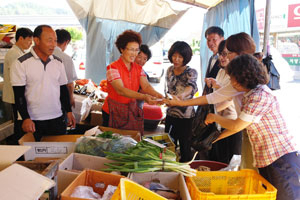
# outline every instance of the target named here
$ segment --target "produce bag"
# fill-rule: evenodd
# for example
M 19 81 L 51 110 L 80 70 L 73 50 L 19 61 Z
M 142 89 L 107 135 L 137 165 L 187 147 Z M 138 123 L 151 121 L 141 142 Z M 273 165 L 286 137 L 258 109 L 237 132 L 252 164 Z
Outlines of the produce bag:
M 212 142 L 216 139 L 217 139 L 220 134 L 220 132 L 217 128 L 217 127 L 216 123 L 214 123 L 207 125 L 204 123 L 207 115 L 209 113 L 214 113 L 214 105 L 201 105 L 203 106 L 198 106 L 195 117 L 194 117 L 192 125 L 192 140 L 191 138 L 192 143 L 191 146 L 197 151 L 210 150 L 212 147 Z M 206 84 L 204 90 L 203 94 L 207 94 L 211 93 L 212 89 L 213 88 L 208 88 Z
M 269 74 L 269 81 L 267 85 L 271 90 L 276 90 L 280 89 L 280 75 L 275 66 L 273 62 L 272 61 L 272 57 L 271 55 L 267 55 L 263 60 L 263 64 L 266 66 L 268 74 Z
M 82 101 L 82 106 L 80 112 L 81 116 L 80 121 L 84 121 L 88 116 L 90 112 L 92 105 L 92 99 L 91 101 L 90 97 L 88 97 Z
M 94 136 L 84 136 L 80 138 L 79 139 L 76 143 L 75 150 L 76 153 L 79 153 L 91 155 L 104 157 L 106 156 L 105 152 L 120 153 L 122 153 L 126 151 L 130 148 L 135 146 L 137 143 L 135 140 L 130 137 L 120 135 L 115 133 L 109 138 L 104 138 L 106 137 L 110 137 L 106 135 L 106 132 L 104 132 L 104 137 Z

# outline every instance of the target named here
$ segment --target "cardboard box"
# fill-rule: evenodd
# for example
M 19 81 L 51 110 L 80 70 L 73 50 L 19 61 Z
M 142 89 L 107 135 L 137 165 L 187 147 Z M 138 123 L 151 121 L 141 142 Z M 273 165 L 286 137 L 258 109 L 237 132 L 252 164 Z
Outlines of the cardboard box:
M 171 189 L 178 190 L 179 190 L 180 194 L 182 200 L 191 200 L 191 198 L 186 184 L 183 175 L 180 174 L 175 172 L 150 172 L 146 173 L 130 173 L 128 177 L 132 180 L 142 185 L 145 182 L 147 182 L 155 180 L 159 180 L 161 184 L 162 184 Z
M 33 200 L 38 199 L 44 192 L 44 191 L 49 189 L 54 186 L 55 186 L 55 182 L 52 180 L 25 167 L 18 164 L 13 164 L 0 172 L 0 195 L 1 193 L 0 200 Z
M 91 116 L 90 125 L 95 126 L 97 126 L 102 125 L 103 121 L 102 116 L 102 112 L 100 111 L 91 111 L 90 114 Z
M 168 149 L 174 152 L 175 153 L 176 153 L 175 146 L 175 145 L 172 141 L 172 140 L 169 135 L 170 134 L 153 134 L 155 135 L 150 135 L 144 136 L 144 138 L 148 138 L 153 140 L 166 146 L 167 146 L 167 150 Z
M 81 198 L 72 198 L 71 195 L 76 187 L 80 185 L 83 186 L 92 186 L 94 191 L 102 196 L 108 185 L 118 186 L 119 183 L 121 178 L 124 178 L 124 176 L 116 175 L 98 171 L 92 170 L 84 170 L 84 171 L 80 173 L 74 181 L 62 192 L 61 196 L 61 200 L 87 200 L 89 199 Z
M 33 160 L 37 157 L 47 157 L 58 158 L 62 158 L 66 157 L 73 152 L 75 147 L 75 143 L 78 138 L 82 136 L 83 135 L 64 135 L 50 136 L 46 136 L 42 137 L 41 142 L 35 142 L 35 140 L 32 133 L 27 133 L 19 140 L 19 144 L 33 147 L 30 150 L 24 154 L 25 160 Z
M 56 184 L 55 186 L 49 189 L 49 191 L 43 194 L 43 199 L 52 200 L 56 200 L 57 198 L 57 178 L 58 166 L 59 162 L 57 161 L 44 161 L 40 162 L 34 161 L 16 161 L 15 163 L 19 164 L 32 170 L 54 181 Z
M 92 104 L 91 111 L 100 111 L 101 112 L 103 104 L 104 103 L 97 102 L 93 102 Z
M 102 132 L 107 131 L 112 131 L 114 133 L 118 133 L 124 136 L 128 136 L 133 138 L 134 139 L 139 142 L 140 140 L 141 142 L 141 135 L 139 131 L 131 130 L 125 130 L 112 128 L 110 127 L 97 126 L 93 128 L 87 131 L 86 131 L 84 135 L 87 136 L 95 135 L 97 131 L 97 129 L 100 129 Z
M 106 163 L 110 163 L 114 161 L 101 157 L 88 155 L 85 154 L 73 153 L 72 153 L 59 165 L 58 176 L 58 194 L 60 195 L 63 191 L 84 169 L 88 169 L 99 170 L 103 168 L 107 168 L 107 166 L 103 164 Z
M 52 188 L 52 194 L 54 194 L 54 190 L 55 180 L 54 182 L 49 178 L 44 177 L 44 178 L 33 170 L 27 169 L 22 166 L 17 164 L 10 165 L 15 161 L 27 151 L 32 147 L 28 146 L 24 146 L 16 145 L 18 146 L 8 145 L 0 145 L 0 190 L 0 200 L 15 199 L 22 200 L 43 199 L 44 194 L 45 190 Z M 55 172 L 50 170 L 48 174 L 52 176 L 56 175 L 56 170 Z M 58 163 L 55 167 L 57 171 Z M 49 200 L 55 199 L 54 196 Z M 49 194 L 47 198 L 49 199 Z

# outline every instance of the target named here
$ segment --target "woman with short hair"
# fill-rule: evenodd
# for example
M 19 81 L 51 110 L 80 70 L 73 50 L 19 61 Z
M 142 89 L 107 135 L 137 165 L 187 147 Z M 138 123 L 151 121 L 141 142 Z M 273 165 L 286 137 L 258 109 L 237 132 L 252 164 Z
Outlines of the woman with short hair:
M 155 91 L 148 81 L 142 67 L 134 62 L 136 57 L 140 51 L 140 46 L 142 42 L 141 35 L 133 30 L 127 30 L 118 36 L 115 44 L 121 54 L 120 58 L 107 66 L 107 73 L 106 71 L 108 95 L 105 100 L 102 110 L 103 120 L 103 126 L 107 126 L 115 128 L 133 130 L 139 130 L 143 135 L 144 127 L 143 110 L 137 106 L 136 100 L 144 100 L 149 104 L 153 104 L 157 103 L 156 98 L 164 98 L 161 94 Z M 141 87 L 145 94 L 137 92 Z
M 172 95 L 174 95 L 181 100 L 192 99 L 194 95 L 198 90 L 196 81 L 198 75 L 196 70 L 186 65 L 191 61 L 192 55 L 192 50 L 190 46 L 185 42 L 181 41 L 176 41 L 171 47 L 168 53 L 168 57 L 170 61 L 173 65 L 169 67 L 167 71 L 166 76 L 167 91 Z M 185 107 L 171 107 L 167 109 L 165 132 L 169 132 L 176 144 L 179 139 L 180 151 L 180 162 L 184 162 L 192 160 L 191 143 L 190 141 L 191 137 L 192 120 L 195 115 L 195 111 L 193 106 L 187 106 Z
M 227 132 L 223 132 L 217 140 L 220 140 L 234 134 L 240 130 L 247 129 L 252 148 L 254 161 L 254 166 L 258 168 L 261 175 L 268 180 L 271 184 L 277 188 L 277 200 L 292 200 L 299 199 L 300 195 L 300 155 L 296 150 L 296 146 L 292 141 L 292 137 L 289 133 L 284 119 L 280 111 L 279 104 L 276 97 L 272 95 L 271 91 L 266 85 L 268 82 L 268 76 L 265 68 L 254 56 L 245 54 L 237 57 L 231 61 L 227 68 L 227 72 L 230 77 L 231 85 L 238 91 L 244 93 L 242 100 L 241 111 L 237 119 L 234 120 L 225 118 L 219 115 L 209 113 L 204 123 L 209 124 L 215 122 L 226 128 Z

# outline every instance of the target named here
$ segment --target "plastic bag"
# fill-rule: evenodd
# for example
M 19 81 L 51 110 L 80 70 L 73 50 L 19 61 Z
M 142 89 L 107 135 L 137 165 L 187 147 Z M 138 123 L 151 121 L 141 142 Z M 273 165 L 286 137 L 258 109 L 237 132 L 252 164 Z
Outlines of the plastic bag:
M 85 120 L 88 116 L 90 112 L 92 105 L 92 100 L 88 97 L 82 101 L 82 106 L 80 112 L 81 117 L 80 120 L 81 121 Z
M 72 197 L 80 198 L 91 199 L 101 200 L 101 196 L 98 193 L 94 192 L 92 187 L 88 186 L 77 186 L 72 193 L 71 196 Z
M 268 74 L 269 74 L 269 81 L 267 85 L 271 90 L 276 90 L 280 89 L 280 75 L 275 66 L 273 62 L 272 61 L 272 57 L 271 55 L 267 55 L 263 60 L 263 64 L 266 66 Z
M 104 157 L 107 155 L 103 152 L 123 153 L 130 148 L 136 145 L 137 143 L 135 140 L 129 137 L 123 136 L 118 135 L 120 134 L 114 134 L 114 136 L 119 136 L 115 139 L 106 138 L 102 138 L 93 136 L 84 136 L 78 139 L 76 143 L 75 150 L 76 153 L 79 153 L 91 155 Z
M 104 193 L 102 198 L 100 199 L 103 200 L 110 200 L 112 197 L 114 193 L 117 188 L 116 186 L 108 185 Z
M 192 124 L 192 140 L 191 138 L 192 143 L 191 146 L 197 151 L 210 150 L 212 147 L 212 142 L 216 139 L 217 139 L 220 134 L 220 132 L 217 127 L 216 123 L 214 123 L 207 125 L 204 123 L 207 115 L 209 113 L 214 113 L 214 106 L 212 105 L 201 105 L 203 106 L 198 106 L 195 117 Z M 212 88 L 208 88 L 205 84 L 204 92 L 202 93 L 207 94 L 211 92 Z
M 220 171 L 238 171 L 241 163 L 241 155 L 233 155 L 233 156 L 230 161 L 230 162 L 227 167 L 220 169 Z

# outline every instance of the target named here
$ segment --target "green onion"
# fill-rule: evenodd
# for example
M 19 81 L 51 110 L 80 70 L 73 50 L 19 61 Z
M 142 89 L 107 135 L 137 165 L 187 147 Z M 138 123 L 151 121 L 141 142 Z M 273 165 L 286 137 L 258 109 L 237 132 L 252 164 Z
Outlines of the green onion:
M 190 162 L 182 163 L 174 161 L 173 153 L 168 152 L 168 155 L 163 153 L 163 157 L 164 158 L 160 159 L 159 154 L 162 152 L 160 148 L 154 145 L 144 141 L 141 141 L 134 147 L 130 149 L 124 153 L 116 153 L 106 152 L 106 158 L 117 162 L 105 163 L 108 168 L 100 170 L 111 172 L 109 171 L 132 172 L 143 172 L 166 171 L 174 171 L 182 174 L 185 176 L 195 176 L 197 171 L 191 168 L 189 164 L 195 159 L 197 152 L 195 154 L 193 158 Z

